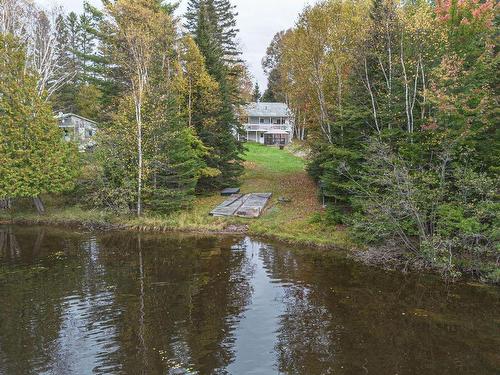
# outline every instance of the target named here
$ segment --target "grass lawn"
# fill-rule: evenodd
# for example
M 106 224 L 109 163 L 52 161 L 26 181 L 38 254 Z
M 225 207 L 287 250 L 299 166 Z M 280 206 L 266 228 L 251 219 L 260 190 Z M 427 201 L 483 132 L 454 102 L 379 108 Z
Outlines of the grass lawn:
M 245 157 L 245 163 L 246 171 L 243 177 L 242 192 L 273 192 L 273 198 L 265 213 L 261 218 L 251 221 L 249 225 L 249 233 L 268 236 L 291 242 L 342 247 L 350 247 L 346 235 L 343 231 L 325 227 L 319 223 L 313 221 L 313 217 L 322 211 L 317 187 L 305 170 L 304 160 L 294 155 L 287 150 L 282 150 L 253 143 L 247 143 L 248 151 Z M 280 197 L 288 198 L 289 203 L 278 203 Z
M 318 199 L 317 187 L 304 170 L 304 160 L 287 151 L 252 143 L 246 143 L 247 152 L 244 156 L 245 164 L 245 172 L 241 180 L 242 193 L 257 193 L 272 192 L 273 196 L 265 212 L 259 219 L 227 218 L 216 218 L 209 216 L 209 212 L 225 199 L 218 195 L 197 198 L 192 209 L 166 216 L 154 216 L 146 215 L 140 219 L 129 216 L 119 216 L 92 210 L 83 210 L 78 207 L 56 208 L 47 201 L 47 215 L 40 217 L 33 212 L 25 212 L 13 213 L 8 216 L 0 213 L 0 219 L 17 221 L 22 220 L 37 223 L 87 223 L 123 225 L 132 229 L 165 231 L 172 230 L 207 232 L 224 232 L 236 227 L 245 228 L 249 234 L 271 237 L 293 243 L 348 248 L 350 244 L 344 231 L 325 227 L 312 219 L 323 210 Z M 289 203 L 278 203 L 280 197 L 288 198 Z

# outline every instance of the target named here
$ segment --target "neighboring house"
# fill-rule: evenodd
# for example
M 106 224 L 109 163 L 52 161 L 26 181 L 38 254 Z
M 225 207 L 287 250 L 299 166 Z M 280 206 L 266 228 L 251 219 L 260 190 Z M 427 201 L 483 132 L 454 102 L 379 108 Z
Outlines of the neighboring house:
M 59 127 L 63 130 L 64 134 L 63 135 L 65 140 L 69 142 L 76 142 L 81 152 L 91 150 L 95 145 L 94 137 L 97 130 L 97 123 L 91 120 L 75 114 L 69 113 L 65 114 L 61 113 L 57 117 L 59 123 Z
M 240 119 L 246 133 L 246 137 L 247 141 L 252 141 L 267 145 L 286 145 L 292 141 L 293 133 L 293 117 L 291 111 L 285 103 L 270 103 L 261 102 L 257 103 L 251 103 L 244 108 L 244 116 Z

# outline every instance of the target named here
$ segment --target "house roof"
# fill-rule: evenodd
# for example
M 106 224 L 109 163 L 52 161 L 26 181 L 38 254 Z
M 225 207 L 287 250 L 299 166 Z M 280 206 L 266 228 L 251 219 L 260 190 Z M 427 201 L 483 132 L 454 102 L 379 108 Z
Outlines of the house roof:
M 277 103 L 261 102 L 256 103 L 250 103 L 245 107 L 245 111 L 248 116 L 257 117 L 290 117 L 291 113 L 288 107 L 285 103 Z
M 94 121 L 79 115 L 77 115 L 73 113 L 59 113 L 56 117 L 59 119 L 64 119 L 70 117 L 76 117 L 96 125 L 97 123 Z

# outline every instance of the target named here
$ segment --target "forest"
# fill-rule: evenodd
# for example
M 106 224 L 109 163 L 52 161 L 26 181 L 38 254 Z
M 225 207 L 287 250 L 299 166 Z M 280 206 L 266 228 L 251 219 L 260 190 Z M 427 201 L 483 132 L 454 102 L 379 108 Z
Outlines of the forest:
M 28 0 L 0 0 L 0 208 L 9 208 L 19 199 L 33 199 L 40 214 L 46 211 L 41 196 L 62 193 L 69 204 L 115 212 L 167 214 L 192 208 L 195 197 L 238 184 L 244 170 L 245 145 L 239 141 L 239 110 L 251 100 L 288 103 L 295 116 L 294 141 L 307 151 L 307 171 L 317 184 L 327 204 L 326 210 L 313 218 L 326 231 L 345 230 L 365 263 L 386 265 L 395 264 L 414 269 L 433 269 L 453 278 L 469 273 L 491 282 L 500 282 L 498 175 L 500 160 L 498 116 L 498 4 L 492 0 L 449 0 L 427 1 L 361 0 L 357 1 L 323 0 L 303 9 L 293 28 L 279 32 L 272 41 L 262 62 L 269 84 L 262 97 L 249 72 L 238 44 L 237 10 L 230 0 L 189 0 L 187 12 L 182 19 L 175 14 L 178 5 L 160 0 L 105 0 L 101 9 L 85 3 L 82 14 L 66 13 L 63 8 L 42 9 Z M 72 112 L 97 120 L 99 127 L 95 152 L 83 155 L 61 138 L 54 113 Z
M 243 149 L 234 135 L 239 132 L 236 111 L 248 90 L 248 74 L 235 41 L 236 31 L 235 11 L 228 0 L 204 2 L 190 1 L 185 25 L 173 14 L 177 6 L 154 0 L 104 2 L 104 9 L 99 9 L 85 2 L 83 14 L 68 13 L 57 7 L 49 11 L 38 8 L 31 1 L 2 0 L 1 39 L 1 92 L 5 94 L 1 103 L 2 137 L 0 157 L 0 197 L 10 200 L 20 197 L 37 197 L 40 212 L 44 210 L 39 195 L 72 190 L 75 197 L 85 197 L 86 204 L 106 209 L 135 211 L 139 217 L 145 209 L 167 212 L 188 207 L 195 193 L 215 190 L 235 183 L 243 170 L 240 155 Z M 78 158 L 71 145 L 64 144 L 58 135 L 52 112 L 75 113 L 96 120 L 100 125 L 96 151 L 92 155 Z M 27 154 L 19 155 L 20 149 L 25 149 Z M 30 121 L 30 127 L 19 126 Z
M 262 63 L 269 77 L 269 86 L 264 95 L 265 100 L 287 101 L 294 110 L 296 120 L 295 137 L 306 140 L 311 151 L 308 169 L 332 204 L 323 219 L 331 225 L 348 225 L 355 240 L 373 249 L 363 255 L 368 262 L 385 264 L 399 259 L 418 267 L 430 267 L 450 275 L 466 272 L 478 273 L 493 280 L 499 281 L 499 238 L 498 168 L 500 164 L 498 90 L 498 4 L 493 1 L 466 0 L 408 1 L 377 0 L 372 1 L 325 1 L 304 10 L 294 28 L 278 33 L 270 45 Z

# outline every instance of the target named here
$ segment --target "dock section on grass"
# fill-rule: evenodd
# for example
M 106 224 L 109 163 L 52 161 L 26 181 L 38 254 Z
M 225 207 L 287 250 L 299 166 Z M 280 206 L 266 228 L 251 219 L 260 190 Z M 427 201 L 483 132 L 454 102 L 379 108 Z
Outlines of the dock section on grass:
M 272 193 L 253 193 L 244 195 L 240 194 L 233 195 L 215 208 L 210 214 L 212 216 L 219 217 L 230 216 L 234 216 L 250 218 L 259 218 L 272 195 Z
M 227 188 L 223 190 L 222 189 L 221 194 L 223 196 L 230 196 L 241 193 L 240 192 L 240 188 Z
M 258 218 L 261 214 L 272 195 L 271 193 L 255 193 L 253 194 L 248 194 L 242 205 L 236 210 L 235 216 L 241 217 L 254 218 Z

